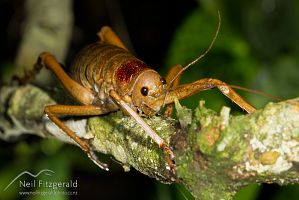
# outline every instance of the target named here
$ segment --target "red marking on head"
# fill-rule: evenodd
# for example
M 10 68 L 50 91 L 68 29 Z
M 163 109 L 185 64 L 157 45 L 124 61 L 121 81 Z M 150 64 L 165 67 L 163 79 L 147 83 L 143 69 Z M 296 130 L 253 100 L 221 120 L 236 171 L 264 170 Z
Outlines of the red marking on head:
M 146 64 L 140 61 L 136 60 L 132 60 L 124 64 L 117 70 L 116 75 L 117 80 L 121 82 L 129 82 L 132 78 L 133 76 L 138 74 L 146 68 L 148 68 Z

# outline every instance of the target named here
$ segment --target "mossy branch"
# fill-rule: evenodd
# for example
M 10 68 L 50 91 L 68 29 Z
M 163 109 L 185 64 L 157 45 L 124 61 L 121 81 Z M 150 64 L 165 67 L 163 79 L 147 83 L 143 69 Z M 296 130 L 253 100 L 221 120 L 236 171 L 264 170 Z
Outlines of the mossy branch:
M 178 120 L 157 116 L 145 120 L 149 125 L 170 144 L 174 151 L 176 165 L 175 169 L 176 175 L 172 176 L 167 169 L 164 152 L 146 136 L 140 127 L 129 117 L 125 116 L 119 111 L 108 115 L 76 120 L 69 120 L 65 122 L 78 133 L 77 134 L 89 140 L 96 151 L 112 155 L 123 164 L 124 169 L 127 170 L 132 167 L 147 175 L 163 182 L 170 183 L 176 182 L 184 184 L 197 199 L 231 199 L 235 192 L 243 186 L 253 183 L 277 183 L 282 185 L 299 182 L 299 98 L 278 103 L 269 103 L 266 107 L 251 114 L 236 116 L 231 116 L 227 107 L 222 108 L 220 114 L 204 107 L 203 102 L 193 111 L 183 107 L 176 102 Z M 45 92 L 31 85 L 21 87 L 17 86 L 13 87 L 7 86 L 0 87 L 0 102 L 2 106 L 0 110 L 0 137 L 6 141 L 26 133 L 35 134 L 44 137 L 53 137 L 66 142 L 72 142 L 51 123 L 43 117 L 43 105 L 55 103 Z

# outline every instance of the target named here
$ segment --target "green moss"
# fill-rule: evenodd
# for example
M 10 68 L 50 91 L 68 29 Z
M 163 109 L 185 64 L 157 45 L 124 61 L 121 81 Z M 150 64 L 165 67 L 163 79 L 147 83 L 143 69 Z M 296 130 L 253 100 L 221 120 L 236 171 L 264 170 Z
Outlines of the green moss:
M 120 111 L 101 117 L 93 117 L 89 119 L 89 123 L 90 131 L 95 134 L 95 138 L 93 142 L 98 149 L 97 150 L 107 154 L 111 154 L 127 168 L 127 166 L 131 166 L 145 174 L 162 181 L 166 180 L 165 174 L 170 176 L 170 172 L 168 170 L 164 151 L 157 146 L 152 140 L 143 130 L 131 117 L 125 116 Z M 174 129 L 171 124 L 174 121 L 170 119 L 164 119 L 160 117 L 153 117 L 150 119 L 144 119 L 153 129 L 159 135 L 164 139 L 166 143 L 169 143 L 170 136 L 174 133 Z
M 175 99 L 175 107 L 177 112 L 176 113 L 178 119 L 180 123 L 181 127 L 185 128 L 186 127 L 191 124 L 192 120 L 192 110 L 187 108 L 188 107 L 182 106 L 181 105 L 177 99 Z
M 180 159 L 178 159 L 176 167 L 177 175 L 183 181 L 186 186 L 197 199 L 231 199 L 234 192 L 233 190 L 229 190 L 229 180 L 227 177 L 226 173 L 219 174 L 218 171 L 221 164 L 224 170 L 223 162 L 221 157 L 217 158 L 217 154 L 215 152 L 220 135 L 221 125 L 223 120 L 223 116 L 218 116 L 215 112 L 204 107 L 204 103 L 202 100 L 194 113 L 191 124 L 186 131 L 189 135 L 186 135 L 188 148 L 184 149 L 183 151 L 179 151 L 180 155 Z M 179 109 L 179 112 L 184 113 L 185 108 L 180 106 L 178 102 L 176 104 L 176 109 Z M 183 120 L 179 118 L 180 123 Z M 179 117 L 185 115 L 177 115 Z
M 51 104 L 55 104 L 55 101 L 50 98 L 45 92 L 40 89 L 36 87 L 28 86 L 29 85 L 22 87 L 16 91 L 13 95 L 15 95 L 11 98 L 10 105 L 10 106 L 8 110 L 8 114 L 12 116 L 17 116 L 18 119 L 35 120 L 40 120 L 44 114 L 44 106 L 47 105 Z

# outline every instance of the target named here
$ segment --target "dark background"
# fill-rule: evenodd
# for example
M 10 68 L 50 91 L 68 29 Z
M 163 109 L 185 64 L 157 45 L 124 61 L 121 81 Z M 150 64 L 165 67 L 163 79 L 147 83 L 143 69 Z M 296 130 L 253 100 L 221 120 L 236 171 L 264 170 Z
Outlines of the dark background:
M 207 49 L 215 32 L 218 23 L 217 12 L 220 11 L 222 20 L 221 30 L 215 45 L 209 54 L 197 64 L 184 73 L 182 82 L 188 82 L 205 77 L 214 77 L 229 83 L 253 89 L 257 89 L 286 99 L 299 96 L 299 62 L 298 58 L 299 22 L 299 3 L 295 0 L 249 0 L 245 1 L 231 0 L 200 1 L 192 0 L 148 0 L 144 1 L 132 0 L 111 0 L 101 1 L 91 0 L 83 1 L 75 0 L 73 5 L 74 15 L 74 29 L 70 47 L 67 55 L 66 66 L 70 63 L 75 54 L 84 46 L 96 40 L 96 32 L 104 25 L 111 25 L 119 35 L 133 53 L 164 75 L 172 65 L 177 64 L 186 65 Z M 100 170 L 89 161 L 82 151 L 75 147 L 50 140 L 42 140 L 36 137 L 30 136 L 22 140 L 9 143 L 0 141 L 0 185 L 5 186 L 15 175 L 24 170 L 36 172 L 43 168 L 52 169 L 61 180 L 77 179 L 79 184 L 78 195 L 69 198 L 81 199 L 85 198 L 98 199 L 190 199 L 190 195 L 179 185 L 164 185 L 137 172 L 133 169 L 128 173 L 124 173 L 120 166 L 113 161 L 112 172 L 107 173 Z M 0 63 L 1 69 L 8 66 L 12 66 L 22 34 L 22 23 L 26 16 L 24 9 L 24 2 L 19 0 L 8 1 L 0 1 Z M 296 199 L 299 195 L 298 185 L 283 187 L 272 185 L 252 185 L 238 193 L 235 199 Z M 200 99 L 205 99 L 207 107 L 219 110 L 224 104 L 233 107 L 236 114 L 243 112 L 217 91 L 208 91 L 182 101 L 186 105 L 191 108 L 196 107 Z M 274 100 L 254 94 L 245 93 L 241 91 L 243 97 L 260 109 L 265 103 Z M 0 190 L 0 199 L 18 199 L 18 186 L 4 193 Z M 35 195 L 34 199 L 44 199 L 44 197 Z M 106 156 L 107 163 L 111 161 L 110 157 Z M 59 196 L 58 199 L 64 199 L 68 196 Z

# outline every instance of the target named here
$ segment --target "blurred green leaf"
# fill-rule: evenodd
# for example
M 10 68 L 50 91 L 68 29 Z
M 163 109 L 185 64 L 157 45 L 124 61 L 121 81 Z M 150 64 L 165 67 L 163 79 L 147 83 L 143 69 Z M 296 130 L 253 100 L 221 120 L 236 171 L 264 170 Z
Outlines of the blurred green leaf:
M 16 181 L 9 186 L 5 191 L 5 189 L 15 177 L 19 174 L 24 171 L 24 167 L 25 167 L 24 163 L 21 165 L 13 162 L 11 163 L 10 163 L 0 170 L 0 199 L 19 199 L 19 194 L 18 192 L 20 191 L 19 182 Z
M 295 57 L 291 56 L 280 56 L 271 64 L 265 64 L 259 71 L 254 82 L 254 87 L 266 92 L 267 93 L 272 94 L 284 99 L 293 98 L 299 96 L 299 80 L 298 82 L 299 76 L 299 59 Z M 256 104 L 260 104 L 264 105 L 269 101 L 274 101 L 266 98 L 250 98 L 250 101 Z
M 47 155 L 52 155 L 56 153 L 60 150 L 63 145 L 63 143 L 62 142 L 55 139 L 43 139 L 45 140 L 41 140 L 40 145 L 41 150 Z
M 6 77 L 4 76 L 12 72 L 14 68 L 14 67 L 13 63 L 9 62 L 1 62 L 0 65 L 0 79 Z
M 192 195 L 183 185 L 179 184 L 175 184 L 167 185 L 160 183 L 156 181 L 156 196 L 153 196 L 152 199 L 159 200 L 194 200 L 194 198 Z
M 277 191 L 276 191 L 273 196 L 273 192 L 271 196 L 272 200 L 283 200 L 288 199 L 293 200 L 298 199 L 299 195 L 299 186 L 298 184 L 294 184 L 294 185 L 283 186 Z
M 34 170 L 38 172 L 39 171 L 45 169 L 49 169 L 55 172 L 52 176 L 45 177 L 43 180 L 50 182 L 56 183 L 61 182 L 67 182 L 71 180 L 70 161 L 64 152 L 59 154 L 55 154 L 54 156 L 49 156 L 44 159 L 41 160 L 34 165 Z M 50 199 L 63 200 L 70 199 L 68 198 L 72 197 L 62 193 L 72 190 L 74 189 L 72 188 L 60 187 L 56 189 L 55 188 L 47 187 L 41 186 L 43 187 L 34 188 L 38 191 L 42 193 L 43 192 L 49 192 L 56 191 L 57 193 L 58 194 L 54 194 L 48 195 L 50 194 L 42 195 L 36 195 L 31 198 L 31 199 L 38 200 L 45 200 Z
M 179 200 L 194 200 L 194 197 L 192 195 L 183 185 L 179 184 L 173 184 L 172 187 L 175 188 L 175 194 L 174 194 L 177 198 Z
M 241 189 L 241 190 L 237 192 L 233 199 L 236 200 L 253 200 L 257 199 L 258 196 L 260 192 L 261 188 L 261 186 L 256 184 L 252 185 L 250 185 L 246 187 Z
M 160 183 L 157 181 L 155 182 L 156 188 L 156 195 L 151 198 L 151 199 L 156 200 L 172 200 L 171 195 L 171 191 L 169 185 L 167 185 Z
M 258 63 L 251 53 L 248 43 L 243 39 L 231 30 L 229 23 L 226 20 L 225 16 L 222 16 L 222 24 L 220 33 L 213 48 L 206 57 L 184 72 L 182 76 L 182 83 L 186 83 L 200 79 L 209 77 L 216 78 L 228 83 L 248 87 L 256 74 Z M 182 25 L 177 30 L 174 36 L 166 58 L 166 66 L 172 66 L 175 64 L 181 64 L 184 66 L 202 54 L 207 49 L 211 42 L 216 30 L 218 21 L 216 10 L 213 16 L 200 9 L 195 9 L 184 21 Z M 189 108 L 194 108 L 197 104 L 198 100 L 202 98 L 206 100 L 207 106 L 215 109 L 219 109 L 224 105 L 230 102 L 217 92 L 201 92 L 199 97 L 198 95 L 194 95 L 186 100 L 183 101 L 183 104 L 188 105 Z

